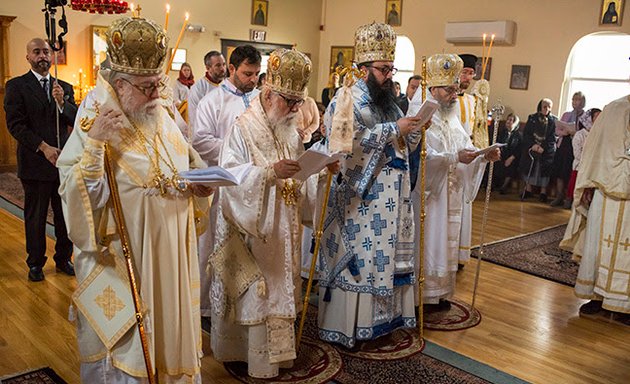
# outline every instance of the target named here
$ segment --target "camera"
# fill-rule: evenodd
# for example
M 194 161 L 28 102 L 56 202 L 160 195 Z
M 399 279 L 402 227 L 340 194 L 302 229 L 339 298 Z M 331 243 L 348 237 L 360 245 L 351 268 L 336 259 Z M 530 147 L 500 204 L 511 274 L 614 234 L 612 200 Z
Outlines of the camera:
M 45 6 L 48 7 L 52 8 L 53 7 L 62 7 L 66 5 L 68 1 L 66 0 L 45 0 Z

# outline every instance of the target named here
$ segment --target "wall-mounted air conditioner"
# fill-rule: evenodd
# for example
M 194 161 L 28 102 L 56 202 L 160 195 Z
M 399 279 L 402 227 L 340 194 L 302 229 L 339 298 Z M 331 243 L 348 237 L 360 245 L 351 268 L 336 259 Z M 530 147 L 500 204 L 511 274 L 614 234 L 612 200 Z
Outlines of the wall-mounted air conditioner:
M 491 34 L 495 35 L 494 45 L 513 45 L 516 37 L 516 23 L 512 21 L 481 21 L 477 22 L 447 22 L 445 29 L 445 38 L 447 42 L 454 44 L 482 44 L 483 34 L 487 34 L 487 44 L 489 44 Z

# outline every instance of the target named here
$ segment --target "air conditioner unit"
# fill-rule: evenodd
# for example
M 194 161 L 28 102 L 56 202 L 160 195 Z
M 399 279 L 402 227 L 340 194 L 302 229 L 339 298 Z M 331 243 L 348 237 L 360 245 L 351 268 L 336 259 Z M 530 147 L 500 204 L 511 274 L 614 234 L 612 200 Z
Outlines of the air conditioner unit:
M 487 36 L 487 44 L 489 44 L 491 34 L 495 35 L 494 44 L 503 45 L 513 45 L 516 33 L 516 24 L 514 21 L 504 21 L 455 22 L 447 22 L 445 29 L 445 38 L 447 42 L 454 44 L 481 44 L 484 32 Z

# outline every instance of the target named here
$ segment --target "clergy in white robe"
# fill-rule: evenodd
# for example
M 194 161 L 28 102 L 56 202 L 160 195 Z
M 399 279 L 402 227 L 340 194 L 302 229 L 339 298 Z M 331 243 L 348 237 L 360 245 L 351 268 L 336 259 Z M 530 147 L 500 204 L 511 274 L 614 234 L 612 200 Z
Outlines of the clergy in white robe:
M 249 106 L 254 97 L 259 94 L 259 90 L 255 88 L 260 70 L 261 60 L 261 55 L 255 48 L 249 45 L 244 45 L 236 48 L 230 57 L 230 77 L 222 81 L 217 89 L 203 97 L 198 106 L 196 116 L 195 128 L 192 140 L 193 148 L 197 151 L 208 166 L 218 165 L 221 147 L 225 138 L 236 120 Z M 205 317 L 211 317 L 210 295 L 210 276 L 205 272 L 208 265 L 208 258 L 214 249 L 218 204 L 218 198 L 216 195 L 210 210 L 208 227 L 199 239 L 199 261 L 201 273 L 201 314 Z
M 564 249 L 573 252 L 574 259 L 580 262 L 575 288 L 575 292 L 578 297 L 592 300 L 580 307 L 580 313 L 593 314 L 602 309 L 625 314 L 620 317 L 624 323 L 630 324 L 630 251 L 630 96 L 626 96 L 607 104 L 593 125 L 584 146 L 575 188 L 572 214 L 563 240 L 560 245 Z
M 459 110 L 455 109 L 458 87 L 458 74 L 462 67 L 461 59 L 455 55 L 449 54 L 431 56 L 427 61 L 429 93 L 428 98 L 441 106 L 432 117 L 430 126 L 427 131 L 426 196 L 426 212 L 424 254 L 424 271 L 425 279 L 423 296 L 425 304 L 436 306 L 430 309 L 446 309 L 448 305 L 447 299 L 453 296 L 455 288 L 455 276 L 458 266 L 460 244 L 464 213 L 463 209 L 465 200 L 472 201 L 481 181 L 486 163 L 484 157 L 478 156 L 469 136 L 462 127 L 459 117 Z M 416 212 L 415 219 L 419 219 L 420 200 L 421 194 L 418 181 L 412 195 Z M 421 94 L 416 93 L 407 113 L 417 113 L 421 102 Z M 420 248 L 419 239 L 419 228 L 416 228 L 416 239 L 414 253 L 418 258 Z M 500 154 L 497 150 L 486 155 L 487 159 L 496 160 Z
M 487 130 L 480 132 L 474 132 L 477 117 L 475 112 L 478 110 L 480 101 L 477 96 L 463 92 L 470 88 L 471 82 L 476 74 L 476 64 L 478 59 L 475 55 L 467 54 L 460 54 L 459 56 L 463 62 L 463 68 L 459 76 L 459 84 L 461 93 L 458 96 L 454 108 L 459 114 L 460 122 L 466 134 L 470 136 L 474 146 L 476 142 L 487 142 L 488 138 Z M 465 185 L 466 190 L 463 195 L 462 218 L 462 222 L 460 234 L 458 262 L 461 266 L 469 262 L 470 256 L 472 233 L 472 203 L 477 195 L 480 184 L 475 183 Z M 485 116 L 481 117 L 485 125 Z
M 211 345 L 214 357 L 219 361 L 243 361 L 248 363 L 249 376 L 264 378 L 277 377 L 280 367 L 289 367 L 296 357 L 294 320 L 299 309 L 301 287 L 300 268 L 301 224 L 303 219 L 310 220 L 312 201 L 318 175 L 314 175 L 303 182 L 290 178 L 300 169 L 296 159 L 304 149 L 297 131 L 296 114 L 305 97 L 304 90 L 310 76 L 311 63 L 307 56 L 295 50 L 278 49 L 269 58 L 268 80 L 260 95 L 252 101 L 249 109 L 239 117 L 225 139 L 220 157 L 220 166 L 227 168 L 252 162 L 251 169 L 240 185 L 223 188 L 221 192 L 217 236 L 217 249 L 210 259 L 212 275 L 212 326 Z
M 217 51 L 209 51 L 204 57 L 204 62 L 206 69 L 205 76 L 195 82 L 190 89 L 188 96 L 188 120 L 190 127 L 191 133 L 194 132 L 194 125 L 197 107 L 202 98 L 213 90 L 216 89 L 226 76 L 226 63 L 222 54 Z
M 136 280 L 148 352 L 159 383 L 200 383 L 201 332 L 199 317 L 199 275 L 196 257 L 196 238 L 193 195 L 208 196 L 211 189 L 203 187 L 188 187 L 179 181 L 178 173 L 203 164 L 161 104 L 159 94 L 166 50 L 165 33 L 157 24 L 141 18 L 123 18 L 113 22 L 108 31 L 108 55 L 112 60 L 112 71 L 100 70 L 96 86 L 82 103 L 73 132 L 57 163 L 61 180 L 60 192 L 69 233 L 75 244 L 75 264 L 78 286 L 72 301 L 78 310 L 77 327 L 82 383 L 147 383 L 147 374 L 122 247 L 130 249 Z M 111 202 L 115 195 L 109 188 L 105 168 L 106 156 L 111 164 L 128 236 L 128 244 L 122 244 Z M 138 36 L 149 37 L 150 44 L 139 45 Z M 153 56 L 149 63 L 134 59 Z M 209 200 L 205 196 L 197 202 L 207 205 Z M 129 67 L 128 62 L 142 63 Z
M 324 120 L 330 139 L 334 116 L 338 113 L 351 117 L 347 124 L 353 131 L 345 132 L 345 122 L 342 136 L 350 136 L 352 153 L 341 164 L 341 175 L 331 187 L 320 252 L 319 333 L 321 339 L 351 348 L 359 341 L 371 340 L 402 327 L 415 327 L 414 298 L 413 212 L 410 194 L 409 154 L 421 140 L 417 118 L 405 118 L 397 105 L 392 77 L 396 36 L 390 25 L 374 23 L 359 28 L 355 34 L 355 49 L 359 68 L 367 73 L 350 88 L 338 92 L 325 113 Z M 347 92 L 351 92 L 348 112 L 344 111 L 345 102 L 339 100 Z

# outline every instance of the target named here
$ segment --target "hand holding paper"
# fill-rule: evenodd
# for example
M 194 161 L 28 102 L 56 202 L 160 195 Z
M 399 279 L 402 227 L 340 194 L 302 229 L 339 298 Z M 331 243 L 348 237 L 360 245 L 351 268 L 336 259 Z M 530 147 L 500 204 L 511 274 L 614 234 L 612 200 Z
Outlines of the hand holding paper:
M 344 153 L 336 153 L 332 155 L 309 148 L 309 149 L 302 154 L 297 160 L 300 166 L 300 170 L 291 177 L 297 180 L 306 180 L 311 175 L 319 172 L 327 165 L 338 161 L 344 157 Z
M 506 143 L 496 143 L 486 148 L 476 151 L 475 154 L 477 156 L 485 155 L 490 152 L 493 151 L 498 148 L 501 148 L 507 145 Z
M 212 166 L 207 168 L 190 170 L 190 171 L 181 172 L 180 176 L 192 184 L 197 184 L 214 187 L 239 185 L 248 174 L 252 167 L 252 163 L 251 162 L 227 169 L 218 166 Z

